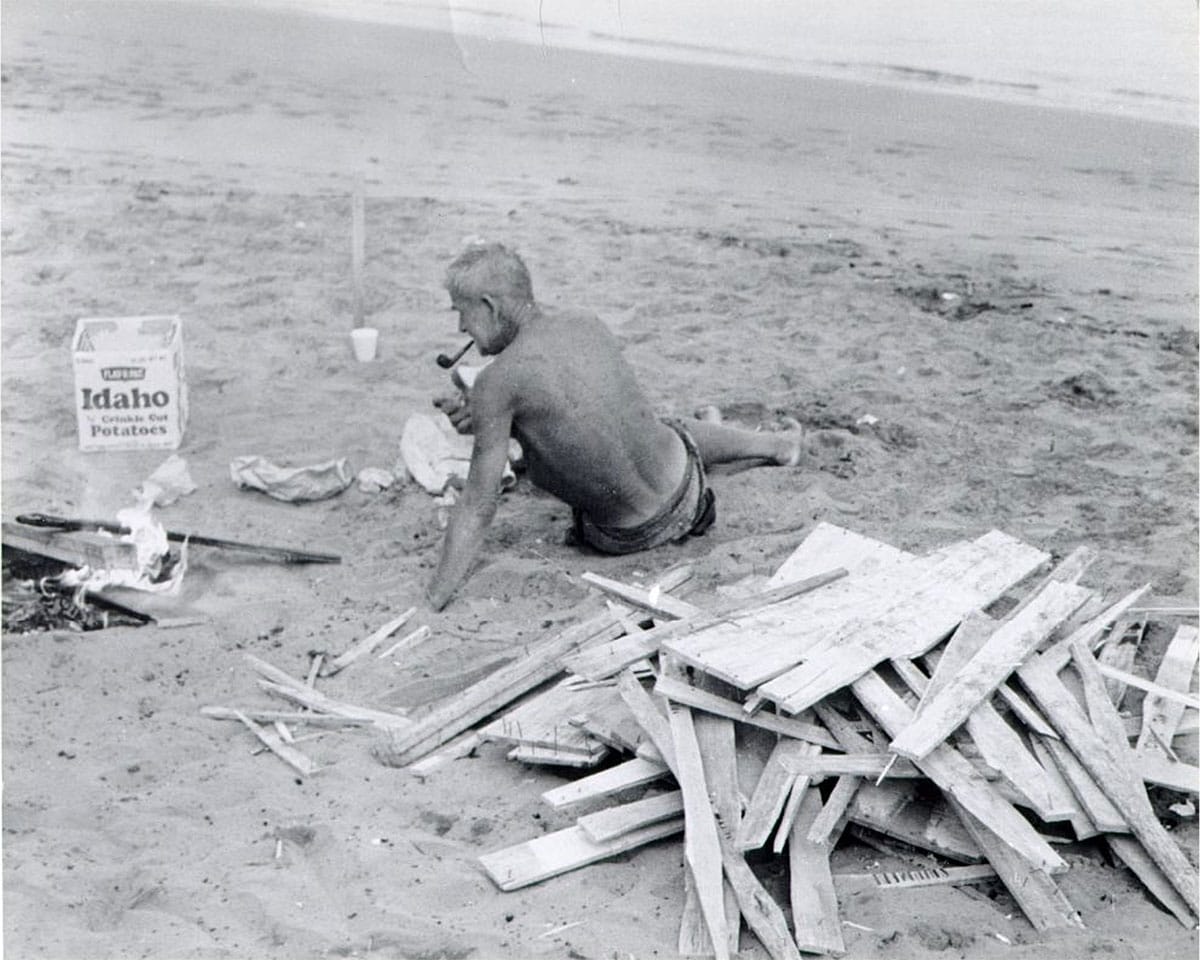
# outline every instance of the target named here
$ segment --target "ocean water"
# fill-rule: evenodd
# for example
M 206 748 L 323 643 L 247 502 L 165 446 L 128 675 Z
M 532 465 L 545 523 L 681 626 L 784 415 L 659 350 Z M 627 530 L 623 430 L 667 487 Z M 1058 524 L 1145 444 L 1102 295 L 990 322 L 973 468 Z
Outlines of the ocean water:
M 462 38 L 464 47 L 490 40 L 508 40 L 546 47 L 590 50 L 625 56 L 703 63 L 928 89 L 953 94 L 1091 111 L 1196 126 L 1198 118 L 1198 9 L 1196 0 L 224 0 L 235 5 L 301 11 L 334 17 L 450 31 Z

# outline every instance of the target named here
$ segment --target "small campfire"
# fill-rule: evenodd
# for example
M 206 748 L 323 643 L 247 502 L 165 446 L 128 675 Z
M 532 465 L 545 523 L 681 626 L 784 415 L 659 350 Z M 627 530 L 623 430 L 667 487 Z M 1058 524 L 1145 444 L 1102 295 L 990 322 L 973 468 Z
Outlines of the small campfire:
M 137 626 L 146 622 L 146 617 L 123 609 L 101 598 L 89 597 L 83 590 L 64 584 L 64 575 L 74 569 L 68 564 L 21 550 L 5 549 L 3 556 L 3 573 L 0 597 L 3 630 L 8 633 L 23 634 L 56 630 L 91 631 L 116 626 Z

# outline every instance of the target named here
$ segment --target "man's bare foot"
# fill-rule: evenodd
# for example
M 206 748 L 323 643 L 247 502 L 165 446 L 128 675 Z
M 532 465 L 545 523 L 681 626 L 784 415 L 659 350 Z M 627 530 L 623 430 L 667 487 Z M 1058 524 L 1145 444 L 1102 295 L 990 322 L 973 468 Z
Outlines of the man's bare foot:
M 800 465 L 805 458 L 804 436 L 801 431 L 778 434 L 778 450 L 771 459 L 777 466 L 794 467 Z
M 780 466 L 793 467 L 800 465 L 805 458 L 805 431 L 803 425 L 793 417 L 787 417 L 780 420 L 781 424 L 787 428 L 785 432 L 777 434 L 778 451 L 772 458 L 774 463 Z

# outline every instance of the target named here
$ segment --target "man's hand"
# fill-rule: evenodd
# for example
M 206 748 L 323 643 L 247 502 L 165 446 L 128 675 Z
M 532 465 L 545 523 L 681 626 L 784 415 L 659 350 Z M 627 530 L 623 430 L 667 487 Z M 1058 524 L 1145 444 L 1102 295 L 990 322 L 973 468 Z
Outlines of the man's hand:
M 444 609 L 450 599 L 451 593 L 439 588 L 434 584 L 430 584 L 425 593 L 425 602 L 432 612 L 439 612 Z
M 468 434 L 472 433 L 473 424 L 469 400 L 466 396 L 461 394 L 449 395 L 437 398 L 433 402 L 436 407 L 446 414 L 459 434 Z

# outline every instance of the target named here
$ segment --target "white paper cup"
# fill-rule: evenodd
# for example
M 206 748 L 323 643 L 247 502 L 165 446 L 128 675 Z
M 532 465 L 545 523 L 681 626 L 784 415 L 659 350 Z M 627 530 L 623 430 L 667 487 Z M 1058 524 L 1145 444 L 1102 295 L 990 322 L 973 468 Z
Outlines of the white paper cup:
M 379 332 L 377 328 L 369 327 L 360 327 L 352 330 L 351 334 L 354 353 L 357 360 L 361 362 L 371 361 L 375 359 Z

